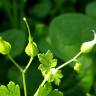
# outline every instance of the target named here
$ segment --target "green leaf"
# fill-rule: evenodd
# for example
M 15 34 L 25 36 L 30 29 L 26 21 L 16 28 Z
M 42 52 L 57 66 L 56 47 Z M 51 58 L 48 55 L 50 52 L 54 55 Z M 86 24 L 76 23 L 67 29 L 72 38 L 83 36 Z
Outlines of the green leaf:
M 67 13 L 62 15 L 61 15 L 52 20 L 52 21 L 49 28 L 49 36 L 51 40 L 51 50 L 53 50 L 53 51 L 56 55 L 57 56 L 62 59 L 66 61 L 67 61 L 71 58 L 75 56 L 80 50 L 80 47 L 83 42 L 88 41 L 93 39 L 93 32 L 92 34 L 91 30 L 96 29 L 96 22 L 91 18 L 87 16 L 82 14 L 72 13 Z
M 9 68 L 7 74 L 8 79 L 14 81 L 14 82 L 18 82 L 18 83 L 21 89 L 22 87 L 23 89 L 22 78 L 20 71 L 14 66 L 13 66 Z
M 58 91 L 58 89 L 56 89 L 52 91 L 48 96 L 64 96 L 62 92 Z
M 52 87 L 50 83 L 46 83 L 44 86 L 40 86 L 38 91 L 37 94 L 33 95 L 36 96 L 63 96 L 63 92 L 62 94 L 59 90 L 58 92 L 58 89 L 52 90 Z
M 38 57 L 41 64 L 40 64 L 38 68 L 39 68 L 39 71 L 40 69 L 43 75 L 44 75 L 48 73 L 48 71 L 51 71 L 49 70 L 57 65 L 57 60 L 55 59 L 53 59 L 53 53 L 52 55 L 51 51 L 48 50 L 45 55 L 43 52 L 43 54 L 39 54 Z
M 0 96 L 20 96 L 20 90 L 19 85 L 15 85 L 15 83 L 11 81 L 10 81 L 8 85 L 7 86 L 7 87 L 3 85 L 0 86 Z
M 50 13 L 51 9 L 51 5 L 50 1 L 45 1 L 47 2 L 44 1 L 42 2 L 41 2 L 35 5 L 34 8 L 33 8 L 31 13 L 36 17 L 37 16 L 39 18 L 44 18 L 45 17 Z
M 2 85 L 0 87 L 0 95 L 3 96 L 7 96 L 5 95 L 9 94 L 8 89 L 7 90 L 6 86 Z
M 85 56 L 87 55 L 82 55 L 78 60 L 80 61 L 81 65 L 80 71 L 77 77 L 78 77 L 79 81 L 80 79 L 79 83 L 82 88 L 83 91 L 85 92 L 89 92 L 92 86 L 94 78 L 93 67 L 93 65 L 92 58 Z
M 48 80 L 48 82 L 53 82 L 57 85 L 59 85 L 62 77 L 63 77 L 62 72 L 61 74 L 61 70 L 58 70 L 54 73 L 55 72 L 51 73 L 51 74 Z M 54 71 L 54 70 L 53 69 L 53 71 Z
M 52 91 L 52 87 L 50 83 L 45 84 L 44 86 L 40 86 L 39 90 L 36 95 L 33 96 L 48 96 L 48 94 Z
M 86 7 L 86 14 L 91 17 L 95 19 L 96 19 L 96 2 L 93 2 L 89 3 Z
M 4 39 L 5 40 L 9 42 L 10 42 L 11 46 L 11 52 L 10 53 L 12 57 L 15 57 L 21 54 L 24 50 L 26 37 L 25 34 L 26 33 L 19 30 L 13 29 L 10 30 L 8 30 L 4 32 L 0 33 L 0 37 L 1 35 Z

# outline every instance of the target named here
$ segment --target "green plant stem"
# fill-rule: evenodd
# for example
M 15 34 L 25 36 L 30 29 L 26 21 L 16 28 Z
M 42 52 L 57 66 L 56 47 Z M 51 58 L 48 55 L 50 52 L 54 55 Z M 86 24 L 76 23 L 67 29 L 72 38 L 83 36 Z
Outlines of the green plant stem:
M 28 63 L 24 69 L 22 69 L 19 65 L 18 63 L 17 65 L 17 63 L 9 54 L 8 57 L 13 63 L 20 71 L 22 74 L 23 83 L 24 91 L 24 95 L 27 96 L 26 83 L 26 81 L 25 74 L 27 70 L 31 64 L 31 63 L 33 59 L 33 57 L 31 57 Z
M 72 62 L 76 60 L 82 53 L 81 50 L 79 53 L 70 60 L 68 61 L 56 68 L 56 70 L 58 70 L 62 68 Z
M 26 81 L 25 74 L 27 70 L 31 64 L 31 63 L 33 59 L 33 57 L 31 57 L 26 67 L 23 69 L 22 74 L 23 83 L 24 91 L 25 96 L 27 96 L 27 92 L 26 85 Z
M 27 65 L 24 69 L 23 71 L 26 72 L 29 67 L 30 66 L 33 59 L 33 57 L 31 57 Z
M 40 87 L 44 85 L 48 79 L 50 75 L 50 72 L 49 75 L 48 73 L 42 82 L 34 95 L 35 96 L 37 96 L 38 92 Z
M 25 72 L 23 71 L 22 70 L 22 75 L 23 83 L 24 91 L 24 95 L 27 96 L 26 84 L 25 76 Z
M 40 86 L 43 86 L 46 82 L 48 79 L 50 75 L 50 74 L 51 73 L 47 74 L 45 78 L 41 84 Z
M 24 70 L 18 65 L 20 64 L 16 64 L 18 63 L 9 55 L 7 55 L 8 57 L 13 63 L 20 71 L 21 72 Z

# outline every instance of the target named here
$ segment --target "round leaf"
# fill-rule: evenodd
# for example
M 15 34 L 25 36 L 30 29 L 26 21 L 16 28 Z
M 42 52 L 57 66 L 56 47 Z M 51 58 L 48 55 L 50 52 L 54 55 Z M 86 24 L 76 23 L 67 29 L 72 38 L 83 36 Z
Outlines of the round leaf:
M 3 37 L 4 40 L 8 41 L 11 45 L 11 53 L 10 53 L 12 57 L 15 57 L 21 54 L 24 50 L 26 37 L 25 34 L 26 33 L 19 30 L 11 29 L 12 30 L 8 30 L 4 32 L 0 33 L 0 36 Z
M 35 6 L 34 7 L 32 10 L 32 14 L 36 17 L 40 18 L 44 18 L 45 17 L 50 13 L 51 9 L 51 4 L 48 0 L 47 2 L 43 2 L 39 3 Z M 34 14 L 35 14 L 36 15 L 34 15 Z
M 86 8 L 86 14 L 91 17 L 96 18 L 96 2 L 91 2 L 93 3 L 89 3 Z
M 71 13 L 66 13 L 68 14 L 64 14 L 59 16 L 54 19 L 53 20 L 50 25 L 49 30 L 49 32 L 50 30 L 49 35 L 51 39 L 52 47 L 54 47 L 56 54 L 59 58 L 66 60 L 68 60 L 74 56 L 80 51 L 80 47 L 83 42 L 88 41 L 93 39 L 93 34 L 91 30 L 94 29 L 96 29 L 95 25 L 96 27 L 96 25 L 92 19 L 86 16 L 81 14 Z

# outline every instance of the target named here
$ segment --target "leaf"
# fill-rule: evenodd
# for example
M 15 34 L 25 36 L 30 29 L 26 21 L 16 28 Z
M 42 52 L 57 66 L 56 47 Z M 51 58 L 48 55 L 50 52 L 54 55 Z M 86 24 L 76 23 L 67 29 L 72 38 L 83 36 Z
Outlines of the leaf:
M 80 71 L 78 75 L 79 76 L 77 76 L 80 81 L 79 80 L 79 84 L 82 88 L 82 89 L 85 93 L 90 91 L 91 88 L 93 83 L 94 78 L 93 69 L 93 65 L 92 58 L 88 57 L 84 55 L 82 55 L 78 60 L 80 61 L 81 65 Z
M 56 89 L 52 91 L 48 96 L 64 96 L 62 92 L 58 91 L 58 89 Z
M 60 84 L 61 79 L 63 76 L 61 72 L 61 70 L 56 70 L 58 71 L 52 74 L 51 72 L 50 78 L 49 76 L 48 82 L 53 82 L 53 80 L 55 84 L 58 85 Z
M 19 85 L 15 85 L 15 83 L 11 81 L 10 81 L 8 85 L 7 86 L 7 87 L 3 85 L 0 86 L 0 96 L 20 96 L 20 90 Z
M 39 90 L 36 95 L 33 96 L 49 96 L 47 95 L 51 92 L 52 88 L 51 84 L 49 83 L 45 84 L 44 86 L 40 86 Z
M 93 2 L 89 3 L 86 7 L 86 14 L 91 17 L 95 19 L 96 19 L 96 2 Z
M 33 95 L 36 96 L 63 96 L 63 92 L 62 94 L 59 90 L 58 92 L 58 89 L 52 90 L 52 87 L 50 83 L 46 83 L 44 86 L 40 86 L 39 90 L 38 90 L 37 94 Z
M 61 15 L 52 20 L 52 21 L 49 27 L 49 36 L 51 40 L 51 47 L 52 53 L 53 51 L 56 55 L 57 56 L 62 59 L 66 61 L 67 61 L 71 58 L 75 56 L 80 50 L 80 47 L 83 42 L 88 41 L 93 39 L 93 32 L 92 34 L 91 30 L 96 29 L 96 24 L 94 20 L 91 20 L 93 19 L 88 17 L 88 16 L 82 14 L 72 13 L 68 13 Z
M 26 38 L 25 33 L 19 30 L 13 29 L 9 30 L 8 30 L 4 32 L 0 33 L 0 37 L 1 35 L 4 39 L 4 40 L 8 41 L 11 45 L 11 49 L 12 47 L 11 52 L 12 53 L 10 53 L 12 57 L 15 57 L 19 55 L 23 52 L 25 46 L 25 42 Z
M 57 65 L 57 60 L 55 59 L 53 59 L 53 53 L 52 55 L 51 51 L 48 50 L 45 55 L 43 52 L 43 54 L 39 54 L 38 57 L 41 64 L 39 65 L 38 69 L 41 70 L 42 74 L 44 75 L 48 73 L 48 71 L 51 71 L 49 70 Z
M 7 74 L 8 79 L 14 81 L 14 82 L 18 82 L 18 83 L 21 89 L 22 87 L 23 89 L 22 78 L 20 71 L 14 66 L 13 66 L 9 68 Z
M 47 2 L 44 1 L 42 2 L 41 2 L 35 5 L 34 8 L 33 8 L 31 13 L 36 17 L 40 18 L 44 18 L 45 17 L 50 13 L 51 9 L 51 5 L 50 1 L 45 1 Z
M 5 87 L 7 86 L 1 85 L 0 88 L 0 94 L 1 96 L 5 96 L 9 93 L 7 88 Z

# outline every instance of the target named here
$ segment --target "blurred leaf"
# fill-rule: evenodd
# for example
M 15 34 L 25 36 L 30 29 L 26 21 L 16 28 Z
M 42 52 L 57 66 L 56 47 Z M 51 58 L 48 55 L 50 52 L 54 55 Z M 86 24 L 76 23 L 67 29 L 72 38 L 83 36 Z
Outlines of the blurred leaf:
M 80 80 L 78 79 L 77 74 L 73 69 L 72 67 L 68 66 L 67 66 L 62 69 L 62 73 L 64 76 L 62 79 L 62 80 L 60 84 L 59 89 L 63 91 L 62 92 L 64 93 L 64 96 L 85 96 L 85 94 L 82 89 L 82 88 L 79 84 Z
M 62 5 L 65 1 L 66 0 L 54 0 L 57 5 Z
M 15 85 L 15 83 L 11 81 L 10 81 L 8 85 L 7 86 L 7 87 L 3 85 L 0 86 L 0 96 L 20 96 L 20 90 L 19 85 Z
M 21 73 L 19 71 L 15 66 L 11 67 L 10 67 L 7 73 L 8 79 L 13 81 L 18 82 L 18 83 L 20 86 L 20 88 L 23 88 L 22 79 Z
M 26 35 L 25 37 L 25 32 L 19 31 L 21 30 L 12 29 L 10 30 L 8 30 L 4 32 L 0 33 L 0 37 L 1 36 L 7 41 L 11 44 L 12 47 L 11 52 L 12 53 L 10 53 L 12 57 L 15 57 L 19 55 L 23 52 L 25 45 Z
M 44 18 L 45 17 L 50 13 L 51 9 L 51 5 L 50 1 L 45 1 L 47 2 L 43 1 L 45 2 L 41 2 L 34 6 L 34 8 L 33 8 L 31 13 L 36 17 L 40 18 Z
M 80 57 L 79 60 L 81 64 L 80 73 L 78 75 L 78 80 L 80 80 L 80 82 L 79 83 L 82 88 L 83 91 L 85 92 L 89 92 L 91 87 L 92 87 L 93 81 L 94 78 L 92 77 L 94 76 L 93 71 L 93 66 L 92 68 L 93 65 L 92 58 L 91 58 L 87 56 L 84 55 Z
M 49 28 L 49 36 L 51 40 L 51 48 L 56 50 L 55 51 L 54 53 L 60 58 L 64 60 L 68 60 L 74 56 L 79 52 L 81 44 L 82 44 L 82 42 L 93 39 L 93 35 L 92 37 L 93 33 L 91 31 L 92 29 L 96 29 L 96 23 L 90 18 L 84 15 L 80 14 L 72 13 L 67 13 L 69 14 L 64 14 L 59 16 L 52 20 L 52 21 Z
M 96 1 L 94 2 L 89 3 L 86 7 L 86 14 L 94 19 L 96 19 Z
M 0 8 L 6 8 L 8 4 L 9 3 L 5 0 L 0 0 Z

